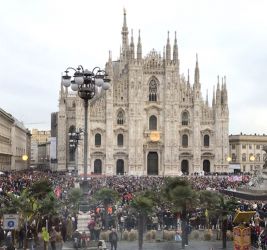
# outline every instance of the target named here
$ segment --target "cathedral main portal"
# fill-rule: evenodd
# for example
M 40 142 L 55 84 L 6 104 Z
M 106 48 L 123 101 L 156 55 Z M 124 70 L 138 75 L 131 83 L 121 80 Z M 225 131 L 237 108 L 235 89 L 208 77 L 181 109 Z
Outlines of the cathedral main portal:
M 124 175 L 125 174 L 124 167 L 124 161 L 122 159 L 118 159 L 120 160 L 117 160 L 116 167 L 116 174 L 119 175 Z
M 147 158 L 147 175 L 158 175 L 159 173 L 159 166 L 158 153 L 156 152 L 149 152 Z
M 181 171 L 184 175 L 188 175 L 189 173 L 189 165 L 188 160 L 183 160 L 181 164 Z

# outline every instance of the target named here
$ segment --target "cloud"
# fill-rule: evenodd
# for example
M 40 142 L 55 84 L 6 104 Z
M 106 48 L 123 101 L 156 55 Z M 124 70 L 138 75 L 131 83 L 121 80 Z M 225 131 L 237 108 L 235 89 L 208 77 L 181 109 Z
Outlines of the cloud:
M 27 122 L 50 120 L 50 113 L 58 110 L 58 94 L 60 87 L 60 76 L 67 66 L 75 66 L 81 64 L 90 69 L 97 65 L 103 67 L 108 58 L 108 51 L 112 50 L 113 60 L 118 59 L 121 42 L 122 11 L 125 6 L 127 13 L 127 22 L 129 30 L 133 27 L 135 42 L 140 28 L 144 55 L 154 48 L 162 54 L 163 46 L 166 45 L 167 31 L 170 31 L 171 44 L 174 38 L 174 31 L 177 31 L 181 72 L 186 74 L 189 67 L 192 80 L 193 78 L 196 52 L 199 56 L 200 76 L 204 97 L 207 89 L 211 100 L 213 86 L 217 84 L 217 75 L 226 75 L 229 98 L 230 120 L 230 133 L 245 131 L 266 133 L 266 122 L 263 115 L 267 110 L 265 74 L 267 62 L 267 27 L 266 16 L 267 2 L 263 0 L 250 1 L 246 0 L 217 0 L 204 0 L 200 1 L 192 0 L 180 1 L 172 0 L 158 1 L 124 0 L 113 1 L 105 0 L 94 1 L 80 0 L 73 1 L 69 0 L 25 1 L 4 1 L 0 10 L 0 52 L 1 82 L 0 107 L 11 113 L 16 117 Z

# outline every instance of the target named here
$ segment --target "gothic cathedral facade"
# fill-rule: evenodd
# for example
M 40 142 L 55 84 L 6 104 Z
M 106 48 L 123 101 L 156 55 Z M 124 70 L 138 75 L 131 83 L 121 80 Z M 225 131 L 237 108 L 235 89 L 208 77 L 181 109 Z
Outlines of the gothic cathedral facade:
M 88 120 L 88 174 L 125 175 L 174 175 L 189 174 L 197 172 L 228 172 L 227 158 L 229 150 L 228 130 L 229 124 L 228 98 L 225 77 L 220 84 L 218 76 L 217 88 L 213 90 L 213 99 L 211 105 L 202 97 L 198 59 L 196 61 L 193 84 L 190 83 L 189 73 L 187 79 L 180 73 L 177 39 L 175 34 L 174 44 L 171 49 L 169 36 L 162 56 L 153 49 L 145 58 L 142 54 L 141 36 L 139 31 L 137 47 L 135 48 L 133 36 L 128 41 L 128 29 L 126 21 L 126 13 L 124 12 L 122 32 L 122 43 L 119 60 L 112 62 L 111 53 L 105 67 L 111 81 L 111 89 L 101 92 L 89 103 Z M 79 174 L 83 174 L 83 141 L 80 142 L 76 150 L 70 149 L 68 133 L 84 127 L 84 113 L 83 100 L 73 93 L 61 86 L 59 101 L 57 150 L 58 170 L 77 169 Z

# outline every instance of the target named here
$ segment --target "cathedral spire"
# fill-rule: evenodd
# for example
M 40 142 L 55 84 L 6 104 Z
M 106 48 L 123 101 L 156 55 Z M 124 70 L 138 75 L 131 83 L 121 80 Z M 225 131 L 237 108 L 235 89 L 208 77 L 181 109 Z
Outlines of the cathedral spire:
M 187 82 L 187 86 L 190 87 L 190 76 L 189 69 L 188 69 Z
M 128 40 L 128 29 L 126 19 L 126 11 L 124 8 L 124 14 L 123 25 L 121 33 L 122 37 L 122 53 L 123 59 L 127 59 L 129 43 Z
M 166 48 L 166 59 L 167 63 L 169 63 L 171 59 L 171 49 L 169 36 L 169 32 L 168 30 L 168 34 Z
M 215 102 L 216 104 L 215 97 L 215 86 L 213 86 L 213 96 L 212 103 L 212 107 L 215 107 Z
M 226 76 L 224 76 L 223 81 L 222 96 L 222 104 L 226 106 L 228 105 L 228 95 L 226 85 Z
M 208 88 L 206 91 L 206 104 L 208 107 Z
M 137 52 L 137 59 L 139 62 L 142 58 L 142 46 L 141 42 L 140 29 L 139 29 L 138 33 L 139 31 L 138 37 Z
M 178 48 L 176 34 L 176 30 L 175 32 L 175 36 L 173 48 L 173 60 L 175 64 L 178 62 Z
M 163 48 L 163 61 L 167 60 L 166 59 L 166 56 L 165 45 Z
M 112 67 L 113 69 L 112 60 L 112 53 L 110 49 L 109 52 L 109 56 L 107 64 L 106 62 L 106 67 L 105 69 L 109 77 L 111 77 L 113 74 L 112 75 L 113 71 Z
M 63 98 L 64 94 L 64 86 L 61 80 L 61 88 L 60 93 L 60 97 Z
M 112 53 L 110 49 L 109 51 L 109 63 L 113 62 L 112 61 Z
M 221 105 L 221 96 L 220 83 L 220 79 L 218 75 L 218 79 L 216 93 L 216 104 L 217 106 Z
M 196 54 L 196 59 L 195 74 L 194 83 L 197 84 L 201 83 L 199 81 L 200 77 L 199 72 L 198 57 L 198 54 Z
M 133 28 L 131 31 L 131 36 L 130 51 L 130 57 L 132 61 L 135 57 L 135 48 L 134 43 L 133 32 Z

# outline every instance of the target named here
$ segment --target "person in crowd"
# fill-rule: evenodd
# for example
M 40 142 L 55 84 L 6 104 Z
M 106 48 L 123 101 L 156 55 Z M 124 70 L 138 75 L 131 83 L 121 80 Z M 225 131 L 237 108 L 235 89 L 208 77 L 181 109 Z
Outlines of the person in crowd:
M 88 226 L 87 226 L 90 232 L 90 236 L 91 240 L 95 240 L 96 238 L 95 229 L 96 223 L 93 217 L 92 216 L 88 222 Z
M 1 248 L 4 243 L 5 239 L 5 233 L 3 229 L 2 225 L 0 225 L 0 246 Z
M 50 242 L 51 248 L 52 250 L 56 250 L 57 235 L 57 232 L 54 226 L 52 226 L 52 229 L 49 234 L 50 236 Z
M 73 246 L 76 250 L 77 249 L 81 246 L 81 236 L 80 232 L 76 229 L 72 236 L 73 242 Z
M 112 228 L 112 230 L 109 235 L 109 241 L 111 246 L 111 250 L 117 250 L 118 235 L 117 234 L 115 228 Z
M 18 248 L 23 248 L 24 246 L 25 232 L 25 228 L 23 227 L 21 227 L 18 234 L 18 244 L 19 244 Z
M 34 236 L 32 228 L 29 226 L 27 231 L 26 235 L 28 242 L 28 247 L 30 250 L 34 250 Z

